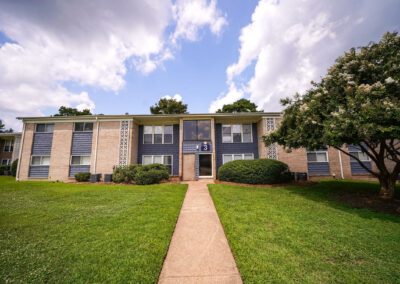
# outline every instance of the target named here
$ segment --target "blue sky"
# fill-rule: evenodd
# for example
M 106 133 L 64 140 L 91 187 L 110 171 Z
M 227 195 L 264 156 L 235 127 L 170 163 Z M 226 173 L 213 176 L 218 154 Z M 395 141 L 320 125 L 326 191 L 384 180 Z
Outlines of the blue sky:
M 279 99 L 307 89 L 311 80 L 319 80 L 336 58 L 351 47 L 365 45 L 372 41 L 378 41 L 384 32 L 400 30 L 400 2 L 396 0 L 353 0 L 322 1 L 318 0 L 261 0 L 257 1 L 221 0 L 191 0 L 105 1 L 60 1 L 44 0 L 39 2 L 0 0 L 0 118 L 10 127 L 18 129 L 20 125 L 15 116 L 36 116 L 53 114 L 61 104 L 80 108 L 89 107 L 96 113 L 112 114 L 135 113 L 149 113 L 149 107 L 161 97 L 179 95 L 188 106 L 191 113 L 212 112 L 223 105 L 244 97 L 256 102 L 260 108 L 269 111 L 281 111 Z

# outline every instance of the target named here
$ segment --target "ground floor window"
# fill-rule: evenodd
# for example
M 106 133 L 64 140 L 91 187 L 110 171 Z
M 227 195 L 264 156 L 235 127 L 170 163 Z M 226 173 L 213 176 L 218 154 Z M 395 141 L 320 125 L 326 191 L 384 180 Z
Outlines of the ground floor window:
M 91 156 L 72 156 L 71 159 L 71 165 L 90 165 Z
M 145 165 L 152 164 L 156 164 L 156 163 L 165 165 L 168 169 L 170 175 L 172 175 L 172 164 L 173 156 L 171 155 L 143 155 L 142 160 L 142 164 Z
M 321 149 L 317 150 L 307 151 L 307 158 L 308 162 L 328 162 L 328 154 L 326 149 Z
M 1 164 L 2 165 L 10 165 L 10 159 L 2 159 Z
M 50 165 L 50 156 L 32 156 L 31 161 L 31 166 L 46 166 Z
M 370 158 L 365 152 L 361 151 L 351 151 L 348 153 L 356 157 L 362 162 L 369 162 L 370 160 Z M 358 162 L 355 158 L 351 157 L 350 156 L 350 161 L 353 162 Z
M 253 160 L 254 158 L 254 154 L 252 153 L 247 153 L 243 154 L 223 154 L 223 164 L 224 164 L 231 161 L 236 160 Z

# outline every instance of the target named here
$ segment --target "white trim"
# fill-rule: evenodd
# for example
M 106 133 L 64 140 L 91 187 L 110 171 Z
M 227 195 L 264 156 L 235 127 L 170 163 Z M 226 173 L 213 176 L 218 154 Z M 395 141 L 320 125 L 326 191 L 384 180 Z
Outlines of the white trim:
M 152 160 L 151 164 L 154 164 L 154 156 L 161 156 L 162 158 L 162 164 L 168 166 L 171 166 L 171 171 L 170 176 L 173 176 L 173 171 L 174 173 L 173 166 L 173 155 L 171 154 L 161 155 L 155 154 L 153 155 L 142 155 L 142 160 L 141 164 L 144 165 L 148 165 L 143 163 L 144 161 L 144 157 L 151 157 L 151 162 Z M 170 165 L 168 164 L 164 164 L 164 157 L 166 156 L 170 156 L 171 158 L 171 163 Z
M 143 125 L 142 144 L 153 145 L 170 145 L 174 143 L 174 125 L 172 124 L 167 124 L 163 125 Z M 165 143 L 164 141 L 165 131 L 165 127 L 167 126 L 171 126 L 172 128 L 172 138 L 171 143 Z M 162 138 L 162 143 L 154 143 L 155 131 L 155 127 L 162 127 L 162 134 L 161 132 Z M 151 132 L 152 138 L 152 143 L 145 143 L 144 135 L 145 135 L 145 127 L 151 127 L 152 129 L 152 134 Z M 151 134 L 146 134 L 146 135 L 150 135 Z M 160 135 L 159 132 L 158 135 Z
M 243 158 L 239 160 L 245 160 L 244 157 L 244 155 L 252 155 L 252 160 L 254 160 L 254 153 L 235 153 L 233 154 L 222 154 L 222 161 L 223 163 L 221 164 L 225 164 L 225 157 L 223 156 L 231 156 L 232 160 L 230 161 L 232 161 L 236 160 L 234 158 L 235 155 L 241 155 L 242 157 Z
M 199 156 L 202 155 L 210 155 L 211 157 L 211 175 L 209 176 L 201 176 L 200 174 L 200 156 L 199 158 L 199 176 L 197 177 L 202 178 L 213 178 L 214 174 L 213 176 L 214 170 L 214 166 L 215 166 L 213 162 L 213 153 L 198 153 Z
M 253 127 L 252 123 L 244 123 L 240 124 L 222 124 L 221 127 L 221 142 L 225 144 L 230 144 L 249 143 L 253 143 Z M 240 126 L 241 142 L 234 142 L 233 139 L 233 130 L 232 130 L 234 125 L 238 125 Z M 251 141 L 249 142 L 244 142 L 243 139 L 243 125 L 250 125 L 250 131 L 251 129 L 250 135 Z M 230 127 L 231 129 L 231 142 L 224 142 L 223 136 L 224 138 L 223 128 L 225 127 Z

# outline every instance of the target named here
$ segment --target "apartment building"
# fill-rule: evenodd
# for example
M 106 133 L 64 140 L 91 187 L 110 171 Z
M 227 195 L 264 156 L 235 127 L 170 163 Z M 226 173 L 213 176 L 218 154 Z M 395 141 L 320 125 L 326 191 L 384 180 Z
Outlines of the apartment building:
M 0 133 L 0 165 L 7 166 L 12 164 L 12 162 L 18 158 L 21 137 L 21 133 Z
M 73 180 L 74 174 L 80 172 L 90 172 L 94 174 L 110 174 L 117 165 L 162 163 L 167 166 L 171 176 L 184 180 L 194 180 L 204 178 L 217 178 L 217 170 L 223 164 L 233 160 L 266 158 L 279 160 L 288 164 L 291 171 L 307 173 L 310 178 L 328 177 L 345 178 L 370 178 L 369 174 L 357 163 L 335 149 L 329 148 L 308 150 L 304 149 L 297 149 L 288 153 L 281 146 L 273 145 L 266 147 L 261 136 L 278 128 L 282 113 L 261 113 L 234 113 L 159 115 L 99 115 L 64 117 L 22 117 L 23 127 L 21 142 L 20 161 L 17 173 L 17 180 L 39 179 L 52 180 Z M 357 148 L 350 145 L 349 150 L 359 156 L 369 168 L 374 166 L 365 154 Z

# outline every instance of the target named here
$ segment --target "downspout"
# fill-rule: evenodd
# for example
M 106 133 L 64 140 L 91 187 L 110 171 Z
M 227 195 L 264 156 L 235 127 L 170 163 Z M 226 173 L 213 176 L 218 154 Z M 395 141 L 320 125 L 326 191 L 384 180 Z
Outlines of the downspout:
M 344 179 L 343 167 L 341 154 L 340 150 L 337 150 L 339 155 L 340 173 L 341 171 L 341 179 Z
M 23 126 L 22 135 L 20 143 L 20 146 L 18 158 L 17 171 L 16 176 L 16 180 L 19 181 L 20 167 L 22 155 L 23 147 L 24 143 L 25 131 L 25 126 L 26 126 L 25 122 L 23 122 Z
M 98 143 L 99 135 L 99 123 L 97 115 L 96 118 L 96 141 L 94 155 L 94 165 L 93 170 L 95 175 L 97 172 L 96 173 L 97 158 Z

